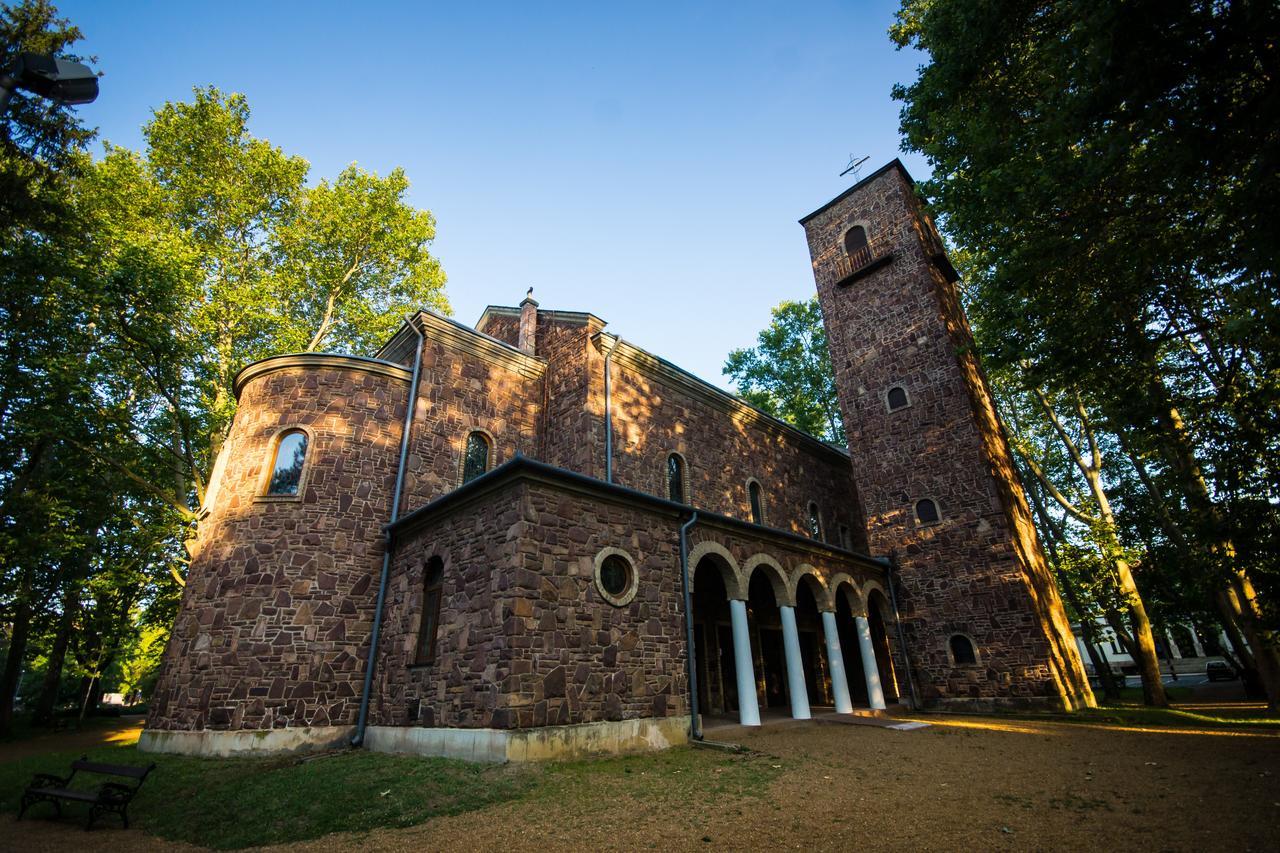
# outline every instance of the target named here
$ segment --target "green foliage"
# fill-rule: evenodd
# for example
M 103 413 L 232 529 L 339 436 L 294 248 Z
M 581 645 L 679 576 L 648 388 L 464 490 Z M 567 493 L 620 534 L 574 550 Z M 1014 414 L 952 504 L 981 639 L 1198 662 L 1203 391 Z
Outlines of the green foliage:
M 0 681 L 0 731 L 8 724 L 19 673 L 36 660 L 40 701 L 47 709 L 61 700 L 60 685 L 79 674 L 110 690 L 117 680 L 146 686 L 159 640 L 153 629 L 171 623 L 185 565 L 184 545 L 196 534 L 208 478 L 235 411 L 232 377 L 249 361 L 291 350 L 324 348 L 367 352 L 389 335 L 408 310 L 425 306 L 447 312 L 443 271 L 428 251 L 435 220 L 405 201 L 409 183 L 400 169 L 383 178 L 350 165 L 336 179 L 307 187 L 308 163 L 249 133 L 250 108 L 242 95 L 197 88 L 191 102 L 162 105 L 145 127 L 143 153 L 109 145 L 96 163 L 85 150 L 94 135 L 65 107 L 17 94 L 0 123 L 0 624 L 9 640 Z M 30 0 L 0 11 L 0 51 L 34 50 L 64 55 L 80 34 L 44 0 Z
M 743 399 L 765 412 L 825 441 L 844 446 L 845 439 L 835 391 L 834 377 L 821 314 L 816 296 L 805 303 L 786 301 L 773 308 L 771 325 L 759 333 L 756 347 L 731 351 L 724 367 L 724 373 L 732 378 Z
M 891 35 L 897 43 L 929 54 L 914 83 L 896 88 L 905 148 L 926 155 L 934 173 L 921 187 L 950 240 L 964 251 L 967 307 L 988 369 L 1007 371 L 1016 393 L 1082 394 L 1099 432 L 1111 436 L 1107 491 L 1117 496 L 1117 534 L 1142 553 L 1143 584 L 1206 610 L 1213 590 L 1254 584 L 1261 595 L 1237 616 L 1254 644 L 1274 655 L 1280 607 L 1280 309 L 1277 266 L 1280 237 L 1280 101 L 1275 98 L 1280 7 L 1266 2 L 1016 2 L 1012 0 L 905 0 Z

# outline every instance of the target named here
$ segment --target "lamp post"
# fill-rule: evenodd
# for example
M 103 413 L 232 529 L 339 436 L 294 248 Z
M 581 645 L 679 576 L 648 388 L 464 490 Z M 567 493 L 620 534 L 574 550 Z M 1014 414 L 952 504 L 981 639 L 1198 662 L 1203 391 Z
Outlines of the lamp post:
M 48 99 L 71 105 L 87 104 L 95 100 L 99 91 L 97 75 L 87 66 L 79 62 L 24 51 L 7 69 L 0 71 L 0 116 L 6 111 L 14 89 L 21 88 Z

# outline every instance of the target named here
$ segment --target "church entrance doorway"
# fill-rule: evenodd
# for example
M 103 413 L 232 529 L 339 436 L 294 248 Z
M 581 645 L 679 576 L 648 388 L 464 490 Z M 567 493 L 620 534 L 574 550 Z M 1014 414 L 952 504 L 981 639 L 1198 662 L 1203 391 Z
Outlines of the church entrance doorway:
M 699 704 L 704 714 L 717 715 L 737 713 L 738 707 L 731 620 L 724 573 L 730 571 L 721 558 L 707 554 L 694 568 L 692 601 L 695 643 L 695 657 L 698 675 Z

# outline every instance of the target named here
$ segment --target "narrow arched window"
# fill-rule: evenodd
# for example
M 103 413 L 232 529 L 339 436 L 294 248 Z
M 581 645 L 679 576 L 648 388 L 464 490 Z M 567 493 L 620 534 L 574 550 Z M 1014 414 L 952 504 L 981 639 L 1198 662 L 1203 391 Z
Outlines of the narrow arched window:
M 488 470 L 490 461 L 490 443 L 487 437 L 481 432 L 475 431 L 468 436 L 465 452 L 463 474 L 463 480 L 464 484 L 482 475 Z
M 952 636 L 949 641 L 950 649 L 954 664 L 959 665 L 976 664 L 976 652 L 970 639 L 966 636 L 957 634 Z
M 415 666 L 433 663 L 436 653 L 437 637 L 442 595 L 443 571 L 443 560 L 436 556 L 429 559 L 424 568 L 424 592 L 419 633 L 414 662 Z
M 282 434 L 277 443 L 273 466 L 266 493 L 272 496 L 298 496 L 308 442 L 307 434 L 301 430 L 291 430 Z
M 810 502 L 808 506 L 808 516 L 807 523 L 809 535 L 816 540 L 820 540 L 822 536 L 819 509 L 816 502 Z
M 679 454 L 673 453 L 668 456 L 667 463 L 667 481 L 669 500 L 678 503 L 685 504 L 684 471 L 684 462 Z
M 763 524 L 763 517 L 761 487 L 759 483 L 755 481 L 751 481 L 748 485 L 749 501 L 750 505 L 751 519 L 753 523 L 759 525 Z
M 861 226 L 854 226 L 847 231 L 844 236 L 844 247 L 852 268 L 856 269 L 870 262 L 871 257 L 866 230 Z
M 886 400 L 887 406 L 890 411 L 894 411 L 906 407 L 909 402 L 906 390 L 900 386 L 893 386 L 886 392 Z
M 921 524 L 932 524 L 940 521 L 940 514 L 936 502 L 928 498 L 916 501 L 915 510 L 917 521 Z

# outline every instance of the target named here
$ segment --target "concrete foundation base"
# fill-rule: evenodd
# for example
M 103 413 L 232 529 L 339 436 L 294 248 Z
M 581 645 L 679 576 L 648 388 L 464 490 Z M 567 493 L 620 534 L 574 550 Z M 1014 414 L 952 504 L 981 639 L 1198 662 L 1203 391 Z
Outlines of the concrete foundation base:
M 663 749 L 687 742 L 690 717 L 678 716 L 511 730 L 371 726 L 366 731 L 365 746 L 375 751 L 424 755 L 494 763 L 564 759 L 593 755 L 629 753 Z
M 196 731 L 161 730 L 146 729 L 142 732 L 138 742 L 140 751 L 207 757 L 247 756 L 317 751 L 345 747 L 354 733 L 354 726 L 326 726 L 322 727 L 293 727 L 269 730 L 227 731 L 204 730 Z

